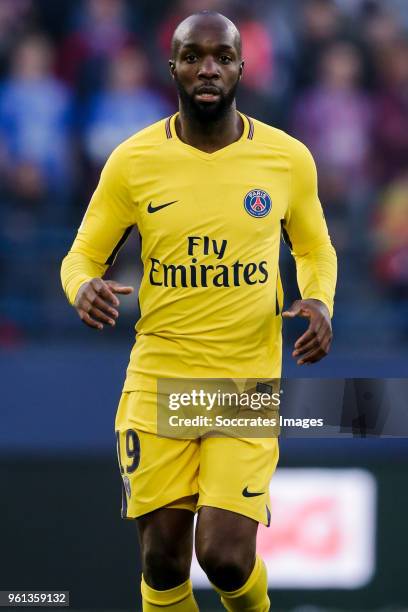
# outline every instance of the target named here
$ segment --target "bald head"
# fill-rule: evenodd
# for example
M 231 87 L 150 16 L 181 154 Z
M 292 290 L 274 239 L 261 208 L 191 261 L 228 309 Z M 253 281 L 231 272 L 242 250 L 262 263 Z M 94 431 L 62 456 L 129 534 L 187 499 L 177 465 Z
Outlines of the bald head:
M 241 58 L 241 37 L 237 28 L 233 22 L 223 15 L 214 11 L 202 11 L 193 14 L 184 19 L 177 27 L 172 37 L 171 50 L 172 59 L 176 59 L 180 47 L 194 41 L 196 33 L 207 30 L 218 34 L 223 40 L 228 41 L 230 45 L 234 47 L 239 58 Z
M 203 124 L 219 121 L 228 114 L 235 119 L 234 109 L 236 104 L 235 94 L 243 72 L 244 63 L 241 57 L 241 44 L 240 35 L 235 25 L 226 17 L 216 12 L 205 11 L 189 16 L 178 25 L 173 36 L 172 45 L 172 57 L 169 61 L 170 73 L 175 82 L 178 92 L 180 111 L 184 116 Z

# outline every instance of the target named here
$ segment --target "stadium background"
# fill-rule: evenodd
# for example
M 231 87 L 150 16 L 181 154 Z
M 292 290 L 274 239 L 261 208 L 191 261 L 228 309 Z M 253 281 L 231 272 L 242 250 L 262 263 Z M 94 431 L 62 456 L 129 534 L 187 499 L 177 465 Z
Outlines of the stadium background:
M 236 0 L 129 1 L 123 0 L 0 0 L 0 367 L 2 387 L 0 442 L 1 528 L 0 589 L 70 589 L 72 609 L 129 609 L 138 605 L 138 554 L 134 526 L 119 519 L 120 480 L 116 467 L 113 421 L 137 316 L 137 297 L 124 300 L 119 325 L 99 335 L 83 327 L 63 296 L 59 279 L 59 265 L 75 234 L 104 160 L 115 145 L 133 132 L 174 111 L 176 98 L 166 69 L 170 38 L 174 25 L 187 14 L 205 8 L 221 10 L 241 28 L 246 69 L 239 98 L 239 109 L 296 135 L 310 147 L 317 161 L 321 199 L 340 263 L 334 325 L 335 339 L 330 356 L 306 374 L 325 377 L 407 377 L 408 315 L 408 4 L 403 0 L 253 0 L 249 3 Z M 275 588 L 273 594 L 274 609 L 408 609 L 408 591 L 406 578 L 408 445 L 404 439 L 367 439 L 341 440 L 282 440 L 281 467 L 312 467 L 365 469 L 376 482 L 373 573 L 364 586 L 353 588 Z M 137 285 L 140 274 L 137 237 L 131 236 L 110 277 Z M 290 346 L 303 324 L 285 325 L 285 372 L 289 377 L 304 375 L 290 360 Z M 282 268 L 287 303 L 296 296 L 293 262 L 283 247 Z M 217 609 L 215 596 L 204 591 L 199 594 L 202 609 Z

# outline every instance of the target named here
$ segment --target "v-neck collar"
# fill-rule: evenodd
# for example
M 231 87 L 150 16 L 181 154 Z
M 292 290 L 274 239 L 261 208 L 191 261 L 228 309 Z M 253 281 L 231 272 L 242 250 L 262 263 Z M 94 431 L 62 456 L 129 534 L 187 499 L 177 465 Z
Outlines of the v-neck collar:
M 244 123 L 244 129 L 239 139 L 211 153 L 206 152 L 186 143 L 180 139 L 177 133 L 175 123 L 179 113 L 177 112 L 168 118 L 165 126 L 167 138 L 170 139 L 174 138 L 176 140 L 191 153 L 196 156 L 206 160 L 212 160 L 221 156 L 230 151 L 231 148 L 247 139 L 252 140 L 254 131 L 254 125 L 251 119 L 244 114 L 237 111 Z

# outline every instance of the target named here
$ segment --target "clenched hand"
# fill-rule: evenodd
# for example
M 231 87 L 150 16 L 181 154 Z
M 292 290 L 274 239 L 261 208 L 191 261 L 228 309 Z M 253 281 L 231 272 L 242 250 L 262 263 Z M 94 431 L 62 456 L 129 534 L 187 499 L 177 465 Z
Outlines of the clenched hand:
M 306 331 L 295 343 L 292 355 L 294 358 L 298 358 L 297 365 L 310 364 L 319 361 L 328 354 L 333 336 L 332 331 L 330 315 L 327 306 L 319 300 L 315 299 L 295 300 L 290 308 L 282 313 L 282 317 L 291 318 L 298 316 L 309 319 L 309 325 Z
M 126 295 L 133 292 L 134 288 L 130 286 L 124 286 L 114 281 L 110 280 L 105 281 L 100 278 L 94 278 L 80 286 L 74 305 L 81 320 L 87 325 L 96 329 L 103 330 L 104 323 L 114 327 L 119 314 L 117 309 L 120 303 L 115 294 L 121 294 Z

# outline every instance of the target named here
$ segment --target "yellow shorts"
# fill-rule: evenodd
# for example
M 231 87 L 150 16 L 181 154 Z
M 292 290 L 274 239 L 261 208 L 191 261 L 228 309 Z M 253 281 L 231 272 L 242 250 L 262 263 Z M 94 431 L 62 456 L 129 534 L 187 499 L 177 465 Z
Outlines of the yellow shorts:
M 211 506 L 242 514 L 268 526 L 270 519 L 269 484 L 278 462 L 279 450 L 277 438 L 254 438 L 208 437 L 188 440 L 164 438 L 158 436 L 143 425 L 143 412 L 152 414 L 156 406 L 156 394 L 144 391 L 132 391 L 122 393 L 115 421 L 118 457 L 123 486 L 122 497 L 122 518 L 136 518 L 161 507 L 184 508 L 194 512 L 203 506 Z

